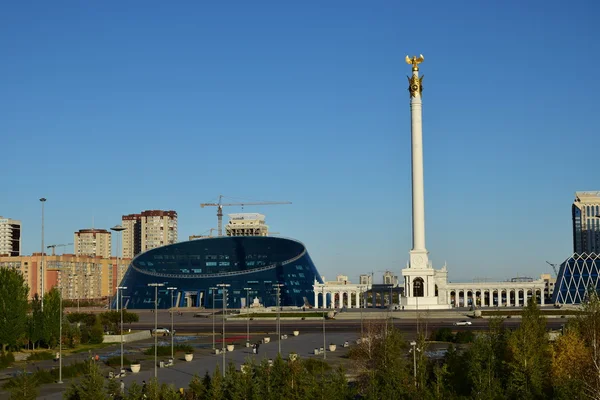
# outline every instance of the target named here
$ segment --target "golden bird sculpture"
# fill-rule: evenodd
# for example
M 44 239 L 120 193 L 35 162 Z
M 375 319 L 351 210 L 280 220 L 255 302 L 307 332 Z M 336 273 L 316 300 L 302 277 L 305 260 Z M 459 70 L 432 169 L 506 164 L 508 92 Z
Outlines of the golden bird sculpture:
M 418 70 L 418 64 L 422 63 L 424 61 L 424 57 L 421 53 L 419 56 L 420 57 L 414 56 L 411 58 L 407 55 L 405 60 L 407 64 L 412 64 L 414 69 Z

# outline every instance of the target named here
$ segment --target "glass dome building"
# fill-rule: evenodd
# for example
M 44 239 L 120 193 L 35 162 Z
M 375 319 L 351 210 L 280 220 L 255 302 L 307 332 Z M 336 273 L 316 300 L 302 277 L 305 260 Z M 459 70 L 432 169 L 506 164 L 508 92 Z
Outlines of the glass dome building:
M 266 307 L 277 305 L 277 284 L 280 284 L 280 306 L 304 306 L 307 299 L 313 299 L 313 281 L 323 283 L 305 247 L 301 242 L 283 238 L 252 236 L 228 237 L 206 238 L 173 244 L 150 250 L 139 255 L 133 259 L 120 285 L 128 288 L 123 292 L 125 306 L 130 309 L 154 308 L 155 288 L 148 285 L 156 283 L 165 285 L 158 287 L 158 308 L 170 308 L 172 303 L 177 307 L 190 307 L 223 308 L 223 293 L 220 284 L 230 285 L 227 289 L 226 304 L 228 308 L 243 308 L 248 303 L 258 302 Z M 178 288 L 171 292 L 168 287 Z

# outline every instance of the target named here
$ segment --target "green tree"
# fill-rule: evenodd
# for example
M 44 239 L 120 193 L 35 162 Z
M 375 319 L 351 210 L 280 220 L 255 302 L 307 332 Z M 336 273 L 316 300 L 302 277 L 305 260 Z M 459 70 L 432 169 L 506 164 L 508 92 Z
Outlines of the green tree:
M 60 324 L 62 320 L 62 311 L 60 307 L 60 292 L 55 286 L 48 292 L 47 292 L 44 298 L 43 319 L 43 341 L 48 348 L 56 347 L 58 345 L 60 330 Z
M 210 385 L 208 389 L 207 397 L 206 398 L 210 400 L 223 400 L 225 399 L 224 395 L 223 378 L 220 367 L 217 363 L 214 373 L 210 381 Z
M 527 307 L 523 310 L 521 324 L 518 329 L 510 334 L 508 340 L 508 375 L 507 390 L 510 397 L 522 399 L 543 399 L 552 397 L 550 377 L 550 351 L 548 339 L 546 333 L 546 319 L 541 313 L 534 296 L 529 299 Z
M 34 375 L 29 373 L 24 369 L 15 377 L 16 378 L 11 379 L 11 383 L 8 389 L 10 396 L 10 400 L 35 400 L 39 393 L 39 385 L 37 380 Z
M 10 268 L 0 268 L 0 343 L 2 352 L 6 351 L 7 347 L 16 348 L 18 340 L 25 334 L 27 330 L 26 320 L 28 304 L 28 296 L 29 288 L 25 283 L 22 274 L 17 270 Z
M 194 399 L 205 399 L 207 394 L 207 387 L 204 380 L 197 375 L 194 375 L 191 380 L 189 384 L 189 390 L 192 394 Z
M 409 352 L 407 345 L 400 332 L 395 328 L 386 330 L 382 324 L 369 324 L 366 328 L 366 334 L 361 343 L 350 349 L 350 357 L 354 362 L 358 375 L 359 394 L 365 398 L 370 399 L 392 398 L 397 399 L 408 399 L 412 397 L 415 390 L 412 368 L 412 356 L 410 365 L 407 359 Z
M 66 400 L 104 400 L 108 397 L 104 385 L 104 379 L 98 366 L 95 362 L 89 362 L 85 375 L 78 381 L 72 383 L 72 384 L 66 392 L 63 397 Z
M 127 393 L 125 397 L 123 398 L 126 400 L 139 400 L 143 399 L 142 387 L 138 384 L 136 382 L 132 382 L 127 389 Z
M 43 338 L 44 324 L 44 319 L 42 310 L 41 305 L 41 300 L 37 293 L 35 294 L 31 304 L 32 312 L 30 319 L 28 321 L 28 335 L 34 349 L 40 342 Z

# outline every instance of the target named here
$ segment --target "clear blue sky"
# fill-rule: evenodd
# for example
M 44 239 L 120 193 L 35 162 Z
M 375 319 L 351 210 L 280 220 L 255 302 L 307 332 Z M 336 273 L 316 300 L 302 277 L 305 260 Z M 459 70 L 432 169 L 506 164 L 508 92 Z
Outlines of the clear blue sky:
M 216 199 L 219 194 L 246 200 L 289 200 L 293 205 L 247 208 L 243 211 L 265 213 L 271 229 L 304 242 L 321 273 L 329 279 L 342 272 L 354 279 L 361 273 L 390 269 L 400 274 L 411 248 L 410 121 L 405 54 L 424 54 L 424 121 L 427 248 L 437 269 L 447 261 L 452 281 L 484 277 L 501 279 L 550 271 L 544 261 L 561 262 L 573 252 L 570 207 L 576 190 L 600 190 L 598 111 L 600 38 L 598 1 L 521 1 L 483 2 L 319 1 L 236 1 L 216 2 L 98 1 L 4 2 L 0 7 L 0 131 L 2 147 L 0 215 L 23 220 L 23 253 L 40 251 L 40 197 L 46 197 L 46 244 L 72 242 L 75 230 L 92 227 L 107 228 L 120 222 L 121 215 L 148 209 L 173 209 L 179 213 L 179 239 L 217 226 L 214 208 L 201 209 L 198 204 Z

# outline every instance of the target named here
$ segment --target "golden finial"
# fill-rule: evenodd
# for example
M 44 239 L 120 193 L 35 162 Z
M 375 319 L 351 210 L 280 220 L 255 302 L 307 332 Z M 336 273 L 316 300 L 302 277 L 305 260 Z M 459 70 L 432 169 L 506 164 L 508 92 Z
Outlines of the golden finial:
M 419 70 L 418 65 L 424 61 L 424 57 L 421 53 L 420 55 L 417 59 L 417 56 L 413 56 L 412 59 L 407 55 L 405 60 L 407 64 L 411 64 L 413 65 L 412 69 L 413 71 L 417 71 Z

